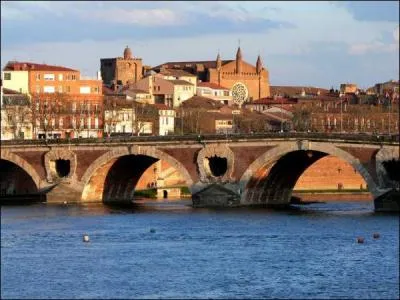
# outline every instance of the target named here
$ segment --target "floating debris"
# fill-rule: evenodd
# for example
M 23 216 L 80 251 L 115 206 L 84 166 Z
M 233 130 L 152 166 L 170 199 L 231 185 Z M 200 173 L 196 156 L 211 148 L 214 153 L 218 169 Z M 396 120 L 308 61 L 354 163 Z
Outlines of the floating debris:
M 86 234 L 84 235 L 83 236 L 83 242 L 89 242 L 90 240 L 88 235 Z
M 374 239 L 379 239 L 380 238 L 380 234 L 378 233 L 374 233 L 373 236 Z
M 357 243 L 364 243 L 365 240 L 364 237 L 357 237 Z

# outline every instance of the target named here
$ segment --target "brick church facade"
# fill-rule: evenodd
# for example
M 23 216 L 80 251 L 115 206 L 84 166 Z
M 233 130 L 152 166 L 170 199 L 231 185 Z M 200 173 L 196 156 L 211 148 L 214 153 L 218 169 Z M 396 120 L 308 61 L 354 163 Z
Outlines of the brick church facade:
M 237 51 L 235 60 L 222 60 L 219 53 L 216 60 L 212 61 L 197 61 L 175 62 L 168 62 L 153 68 L 154 71 L 159 72 L 163 69 L 180 69 L 191 73 L 197 76 L 199 81 L 213 83 L 231 89 L 234 102 L 240 104 L 247 101 L 250 102 L 254 100 L 270 96 L 269 72 L 263 65 L 259 55 L 255 66 L 243 60 L 240 46 Z
M 100 60 L 101 64 L 101 74 L 104 84 L 109 85 L 115 83 L 119 85 L 126 85 L 128 81 L 132 82 L 136 82 L 143 77 L 143 68 L 142 59 L 133 57 L 131 49 L 127 46 L 124 50 L 123 57 L 111 58 L 104 58 Z

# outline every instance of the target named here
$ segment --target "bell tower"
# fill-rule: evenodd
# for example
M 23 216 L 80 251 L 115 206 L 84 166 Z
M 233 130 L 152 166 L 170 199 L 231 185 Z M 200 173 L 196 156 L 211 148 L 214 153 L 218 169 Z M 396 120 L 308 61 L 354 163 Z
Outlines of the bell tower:
M 238 74 L 242 73 L 242 54 L 240 46 L 239 45 L 236 55 L 236 73 Z

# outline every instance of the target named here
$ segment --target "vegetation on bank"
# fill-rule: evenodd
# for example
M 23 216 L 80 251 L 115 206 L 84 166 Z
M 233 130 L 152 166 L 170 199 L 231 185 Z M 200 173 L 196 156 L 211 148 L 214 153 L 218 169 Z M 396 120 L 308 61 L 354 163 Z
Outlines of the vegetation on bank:
M 310 190 L 293 190 L 294 193 L 335 193 L 339 194 L 346 193 L 367 193 L 369 192 L 368 189 L 344 189 L 340 190 L 336 189 L 314 189 Z

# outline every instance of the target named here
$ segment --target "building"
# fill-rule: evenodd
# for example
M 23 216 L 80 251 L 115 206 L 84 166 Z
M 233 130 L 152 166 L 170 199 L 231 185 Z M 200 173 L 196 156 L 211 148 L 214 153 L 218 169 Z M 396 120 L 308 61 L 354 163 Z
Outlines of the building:
M 194 87 L 194 91 L 196 91 L 197 83 L 197 76 L 185 71 L 178 69 L 171 69 L 161 68 L 158 74 L 160 77 L 166 80 L 182 80 L 191 83 Z
M 340 87 L 340 93 L 343 94 L 350 93 L 354 93 L 358 92 L 358 88 L 356 84 L 347 83 L 345 84 L 341 84 Z
M 297 98 L 304 97 L 315 97 L 323 95 L 328 93 L 330 91 L 327 89 L 315 87 L 303 86 L 272 86 L 270 87 L 271 93 L 271 97 Z
M 169 69 L 179 69 L 196 75 L 199 81 L 212 83 L 229 88 L 232 93 L 233 101 L 237 104 L 241 104 L 247 101 L 252 101 L 261 98 L 270 96 L 269 72 L 263 65 L 259 55 L 255 66 L 243 60 L 242 52 L 239 46 L 234 60 L 222 60 L 218 53 L 216 60 L 212 61 L 196 61 L 174 62 L 167 62 L 152 69 L 158 73 L 162 68 Z
M 170 108 L 163 104 L 155 104 L 156 108 L 158 109 L 159 115 L 159 130 L 158 135 L 162 136 L 166 135 L 173 134 L 175 130 L 175 117 L 176 115 L 175 110 Z
M 116 135 L 143 135 L 141 134 L 149 135 L 155 133 L 155 127 L 158 122 L 159 115 L 158 110 L 155 106 L 141 103 L 118 96 L 107 96 L 104 100 L 104 132 L 107 136 Z
M 145 77 L 132 85 L 133 88 L 138 89 L 145 91 L 149 93 L 156 104 L 164 104 L 170 107 L 178 107 L 185 101 L 193 96 L 196 92 L 195 88 L 195 84 L 185 80 L 176 79 L 170 80 L 164 79 L 162 75 L 156 74 Z
M 375 84 L 374 89 L 373 87 L 374 92 L 378 95 L 385 95 L 387 91 L 391 90 L 395 93 L 399 94 L 400 81 L 396 80 L 391 80 L 383 83 L 379 83 Z
M 214 83 L 206 82 L 200 82 L 197 86 L 197 96 L 207 97 L 207 98 L 215 100 L 227 105 L 232 105 L 234 104 L 231 90 L 228 88 L 220 86 Z
M 27 91 L 31 101 L 33 129 L 33 138 L 66 138 L 89 137 L 101 137 L 103 132 L 102 125 L 102 106 L 103 102 L 102 89 L 102 80 L 98 76 L 94 78 L 85 78 L 81 76 L 80 71 L 60 66 L 33 63 L 29 62 L 20 62 L 12 61 L 7 63 L 3 71 L 4 81 L 6 85 L 15 87 L 17 91 L 24 90 L 28 87 Z M 21 74 L 26 74 L 21 72 L 26 72 L 27 76 Z
M 143 68 L 142 59 L 133 57 L 131 49 L 127 46 L 124 50 L 123 57 L 111 58 L 104 58 L 100 59 L 101 69 L 101 74 L 103 81 L 106 85 L 110 86 L 114 84 L 121 85 L 125 85 L 131 82 L 135 83 L 143 77 Z
M 31 105 L 30 100 L 27 94 L 19 93 L 19 92 L 8 89 L 2 87 L 1 100 L 1 140 L 22 139 L 32 139 L 32 134 L 33 130 Z

